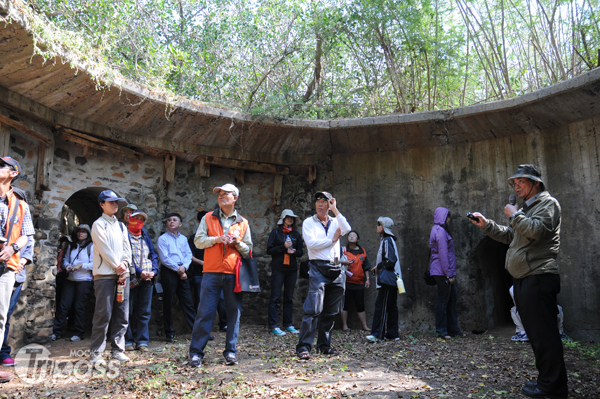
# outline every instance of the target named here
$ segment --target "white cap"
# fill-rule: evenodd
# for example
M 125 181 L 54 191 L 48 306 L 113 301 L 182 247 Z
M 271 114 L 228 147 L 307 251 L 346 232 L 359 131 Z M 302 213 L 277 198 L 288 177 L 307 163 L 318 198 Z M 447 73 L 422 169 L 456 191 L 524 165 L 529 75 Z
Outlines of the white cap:
M 288 209 L 284 209 L 279 220 L 277 224 L 279 225 L 283 224 L 285 217 L 289 216 L 294 218 L 298 218 L 298 216 L 294 214 L 292 210 Z
M 213 190 L 214 193 L 219 194 L 221 190 L 233 193 L 235 197 L 239 196 L 239 189 L 235 186 L 233 184 L 227 183 L 222 186 L 218 187 L 215 187 Z
M 147 221 L 148 217 L 146 213 L 140 210 L 137 210 L 131 214 L 130 217 L 140 216 L 145 220 L 143 221 Z

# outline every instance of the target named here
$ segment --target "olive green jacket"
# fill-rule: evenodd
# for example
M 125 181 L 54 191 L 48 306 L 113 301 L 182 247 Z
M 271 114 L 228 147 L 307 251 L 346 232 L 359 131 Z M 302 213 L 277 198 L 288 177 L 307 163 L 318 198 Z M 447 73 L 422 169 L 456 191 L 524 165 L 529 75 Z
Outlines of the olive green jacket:
M 505 269 L 515 278 L 520 279 L 531 275 L 546 274 L 558 274 L 558 265 L 556 261 L 559 249 L 560 241 L 561 207 L 557 200 L 550 195 L 547 191 L 543 191 L 533 203 L 527 208 L 526 212 L 520 210 L 511 217 L 509 222 L 510 226 L 502 226 L 490 219 L 482 230 L 493 239 L 510 245 L 506 257 Z

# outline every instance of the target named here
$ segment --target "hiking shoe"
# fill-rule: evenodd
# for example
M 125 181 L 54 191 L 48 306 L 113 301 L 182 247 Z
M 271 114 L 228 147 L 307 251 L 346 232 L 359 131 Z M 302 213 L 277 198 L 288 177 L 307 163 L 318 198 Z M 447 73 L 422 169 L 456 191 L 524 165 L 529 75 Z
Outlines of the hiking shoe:
M 75 335 L 70 338 L 71 343 L 72 342 L 78 342 L 82 340 L 82 337 Z
M 102 356 L 102 354 L 98 352 L 93 352 L 91 356 L 90 355 L 90 360 L 92 364 L 92 366 L 101 365 L 105 365 L 106 363 Z
M 59 339 L 60 337 L 59 335 L 53 334 L 52 333 L 51 340 L 54 341 L 55 341 Z
M 214 340 L 214 336 L 210 335 L 209 334 L 208 340 L 210 341 Z
M 194 355 L 193 355 L 189 363 L 188 363 L 190 367 L 196 367 L 194 368 L 201 367 L 202 363 L 202 359 L 200 356 Z
M 378 342 L 378 340 L 374 335 L 370 334 L 371 335 L 367 335 L 365 338 L 369 341 L 374 343 Z
M 270 331 L 270 332 L 278 336 L 285 336 L 286 334 L 287 333 L 283 331 L 278 327 L 275 328 Z
M 130 358 L 127 356 L 122 352 L 113 352 L 112 355 L 112 359 L 117 360 L 121 363 L 125 363 L 130 361 Z
M 518 333 L 510 338 L 512 339 L 510 340 L 517 342 L 526 342 L 530 340 L 525 332 L 520 332 L 522 333 Z
M 13 358 L 9 357 L 5 359 L 1 362 L 1 364 L 2 366 L 9 367 L 15 366 L 17 364 Z
M 137 347 L 137 350 L 141 352 L 147 352 L 149 351 L 148 346 L 145 345 L 141 345 Z
M 562 341 L 565 342 L 571 342 L 573 341 L 572 338 L 571 338 L 562 331 L 560 331 L 560 336 Z
M 228 366 L 237 365 L 238 363 L 238 361 L 236 355 L 232 353 L 230 353 L 225 356 L 226 365 Z
M 125 346 L 125 351 L 134 351 L 135 349 L 133 345 L 134 344 L 129 344 Z
M 285 328 L 285 332 L 286 331 L 293 334 L 299 334 L 300 331 L 294 328 L 296 327 L 293 326 L 289 326 Z

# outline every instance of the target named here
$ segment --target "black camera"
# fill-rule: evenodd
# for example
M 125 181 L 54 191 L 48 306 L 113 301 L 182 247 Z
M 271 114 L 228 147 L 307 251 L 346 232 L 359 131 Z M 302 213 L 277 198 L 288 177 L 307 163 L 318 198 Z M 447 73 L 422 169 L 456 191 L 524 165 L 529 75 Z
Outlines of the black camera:
M 469 212 L 466 215 L 466 217 L 470 219 L 476 221 L 474 222 L 479 222 L 479 218 L 473 215 L 473 213 Z

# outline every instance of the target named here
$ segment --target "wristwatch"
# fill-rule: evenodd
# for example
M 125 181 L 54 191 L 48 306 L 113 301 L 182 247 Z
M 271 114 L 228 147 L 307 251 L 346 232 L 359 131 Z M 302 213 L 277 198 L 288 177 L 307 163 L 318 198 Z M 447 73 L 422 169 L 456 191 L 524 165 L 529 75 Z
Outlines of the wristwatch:
M 19 246 L 15 243 L 11 244 L 12 249 L 13 247 L 14 253 L 16 253 L 20 251 L 20 250 Z

